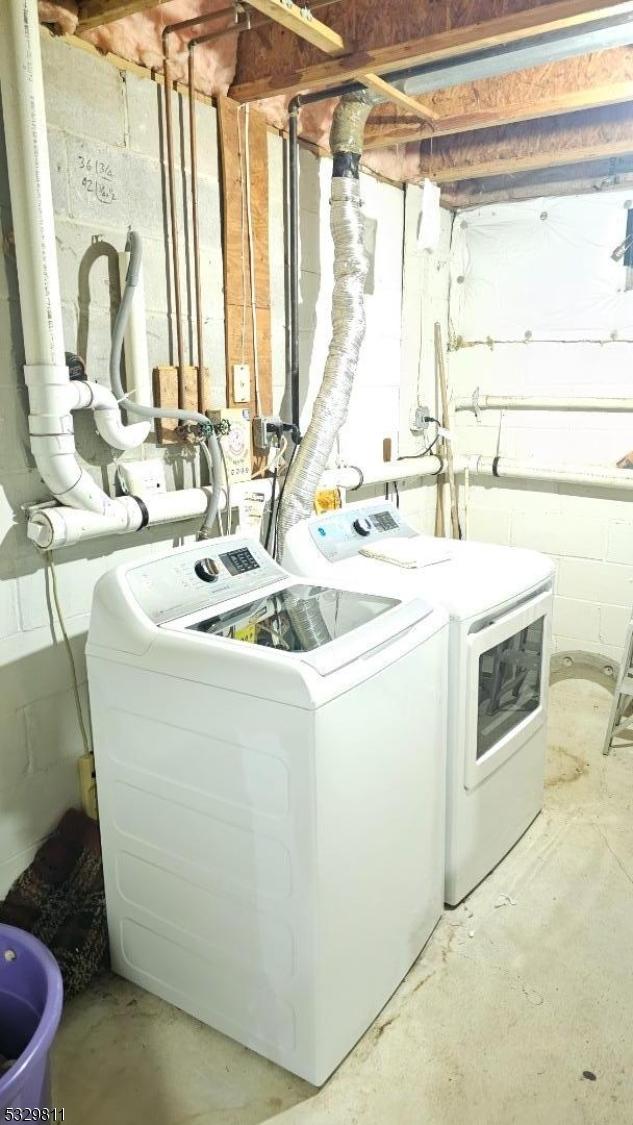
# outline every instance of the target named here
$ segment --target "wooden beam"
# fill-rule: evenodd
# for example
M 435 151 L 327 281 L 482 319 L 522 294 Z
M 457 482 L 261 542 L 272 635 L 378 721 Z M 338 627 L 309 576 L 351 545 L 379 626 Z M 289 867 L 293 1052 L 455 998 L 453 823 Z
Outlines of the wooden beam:
M 442 193 L 442 205 L 456 209 L 471 208 L 504 201 L 584 193 L 604 193 L 633 186 L 633 155 L 629 155 L 538 170 L 467 181 L 461 181 L 446 186 Z
M 633 99 L 633 47 L 620 47 L 544 65 L 508 75 L 473 82 L 425 95 L 424 109 L 431 112 L 436 137 L 622 103 Z M 375 149 L 427 138 L 430 130 L 409 114 L 379 105 L 369 120 L 365 135 L 365 149 Z
M 625 105 L 548 118 L 537 125 L 533 123 L 505 126 L 433 140 L 432 149 L 428 141 L 419 145 L 419 178 L 428 177 L 442 184 L 497 175 L 505 175 L 552 167 L 633 154 L 633 105 Z
M 266 39 L 256 32 L 239 51 L 236 81 L 229 92 L 239 102 L 326 88 L 343 82 L 362 79 L 367 74 L 384 74 L 400 68 L 456 57 L 469 52 L 516 42 L 527 37 L 580 26 L 591 21 L 633 13 L 633 0 L 547 0 L 535 7 L 528 7 L 489 19 L 481 15 L 482 8 L 492 14 L 496 5 L 490 0 L 483 0 L 479 3 L 445 0 L 441 3 L 408 3 L 409 20 L 407 24 L 394 28 L 387 17 L 391 6 L 403 8 L 391 1 L 383 7 L 384 19 L 366 16 L 375 37 L 381 27 L 390 30 L 391 40 L 341 57 L 304 65 L 300 54 L 293 65 L 287 42 L 279 39 L 268 28 Z M 332 10 L 332 27 L 337 28 L 336 19 L 347 15 L 349 1 Z M 415 19 L 415 35 L 411 25 Z
M 411 97 L 376 75 L 368 75 L 363 78 L 363 84 L 368 88 L 383 95 L 389 102 L 395 104 L 402 109 L 408 112 L 410 118 L 412 114 L 418 123 L 418 129 L 420 120 L 427 122 L 427 128 L 419 135 L 424 136 L 429 134 L 429 122 L 435 122 L 436 116 L 422 101 Z
M 343 39 L 339 34 L 313 16 L 308 7 L 300 7 L 291 0 L 247 0 L 250 6 L 328 55 L 335 56 L 344 53 L 345 47 Z
M 157 7 L 168 0 L 80 0 L 78 30 L 83 31 L 119 20 L 133 14 Z

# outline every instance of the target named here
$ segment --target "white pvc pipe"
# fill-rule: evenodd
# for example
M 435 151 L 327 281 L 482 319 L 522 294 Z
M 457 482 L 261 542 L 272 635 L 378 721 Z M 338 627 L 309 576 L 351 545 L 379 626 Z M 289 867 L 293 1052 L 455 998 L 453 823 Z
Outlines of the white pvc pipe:
M 71 399 L 71 409 L 88 409 L 94 412 L 95 425 L 102 438 L 111 446 L 122 451 L 138 448 L 147 439 L 150 429 L 150 422 L 141 422 L 125 425 L 122 418 L 118 403 L 110 388 L 96 382 L 75 380 L 69 384 Z
M 627 490 L 633 490 L 633 470 L 619 470 L 609 466 L 587 466 L 568 464 L 541 464 L 527 460 L 518 460 L 502 457 L 497 458 L 474 455 L 465 459 L 465 465 L 472 474 L 514 479 L 537 480 Z
M 457 411 L 471 410 L 475 413 L 482 410 L 536 410 L 604 412 L 633 412 L 633 397 L 625 398 L 593 397 L 569 397 L 480 395 L 476 392 L 471 398 L 464 397 L 455 399 L 453 408 Z
M 141 262 L 133 297 L 124 340 L 127 393 L 137 403 L 148 406 L 153 406 L 153 396 L 147 340 L 143 266 Z M 129 252 L 124 251 L 118 254 L 121 287 L 123 293 L 130 257 Z
M 112 501 L 81 467 L 76 456 L 68 393 L 69 376 L 65 361 L 44 97 L 37 0 L 6 0 L 0 6 L 0 76 L 4 125 L 26 362 L 25 377 L 29 391 L 31 448 L 41 477 L 53 494 L 69 506 L 87 509 L 125 524 L 128 515 L 118 501 Z

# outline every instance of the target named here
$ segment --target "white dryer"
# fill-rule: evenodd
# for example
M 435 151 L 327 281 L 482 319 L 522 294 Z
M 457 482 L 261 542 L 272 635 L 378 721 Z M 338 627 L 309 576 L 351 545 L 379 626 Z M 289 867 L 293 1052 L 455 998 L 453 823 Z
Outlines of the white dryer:
M 395 597 L 419 595 L 446 608 L 450 616 L 446 874 L 445 901 L 455 906 L 493 869 L 525 831 L 543 806 L 553 576 L 552 562 L 534 551 L 470 542 L 437 539 L 414 532 L 391 502 L 375 500 L 304 520 L 287 532 L 283 565 L 295 573 L 320 574 L 324 580 L 367 584 Z M 420 732 L 424 733 L 426 717 L 420 709 Z
M 334 581 L 325 586 L 290 578 L 255 541 L 229 537 L 197 544 L 108 572 L 96 586 L 87 651 L 110 940 L 115 971 L 317 1085 L 326 1079 L 377 1015 L 422 949 L 443 909 L 445 734 L 448 616 L 417 597 L 374 595 Z M 425 740 L 419 738 L 420 713 L 425 714 Z

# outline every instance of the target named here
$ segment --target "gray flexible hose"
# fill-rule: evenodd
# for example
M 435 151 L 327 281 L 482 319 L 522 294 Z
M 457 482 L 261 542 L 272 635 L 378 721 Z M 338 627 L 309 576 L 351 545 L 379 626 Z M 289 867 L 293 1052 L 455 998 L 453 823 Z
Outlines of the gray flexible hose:
M 126 398 L 121 382 L 120 369 L 124 338 L 139 277 L 142 259 L 142 243 L 138 232 L 130 231 L 126 247 L 130 255 L 124 290 L 113 328 L 110 361 L 110 377 L 112 390 L 122 405 L 126 412 L 145 418 L 171 419 L 203 425 L 208 431 L 209 419 L 202 413 L 175 408 L 159 408 L 138 403 Z M 209 494 L 208 505 L 198 538 L 209 538 L 212 534 L 212 527 L 218 514 L 220 495 L 219 483 L 223 476 L 222 458 L 216 433 L 211 430 L 207 442 L 211 461 L 213 489 Z

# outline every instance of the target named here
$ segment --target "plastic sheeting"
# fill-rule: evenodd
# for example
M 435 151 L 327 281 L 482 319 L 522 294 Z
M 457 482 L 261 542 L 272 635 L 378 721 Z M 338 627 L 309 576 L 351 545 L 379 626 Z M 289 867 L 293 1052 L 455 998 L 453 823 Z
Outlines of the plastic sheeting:
M 633 291 L 626 291 L 627 269 L 622 261 L 615 262 L 611 254 L 626 238 L 627 206 L 633 206 L 633 193 L 618 192 L 599 196 L 549 198 L 484 207 L 462 213 L 455 222 L 451 288 L 452 328 L 465 342 L 538 340 L 565 341 L 633 339 Z

